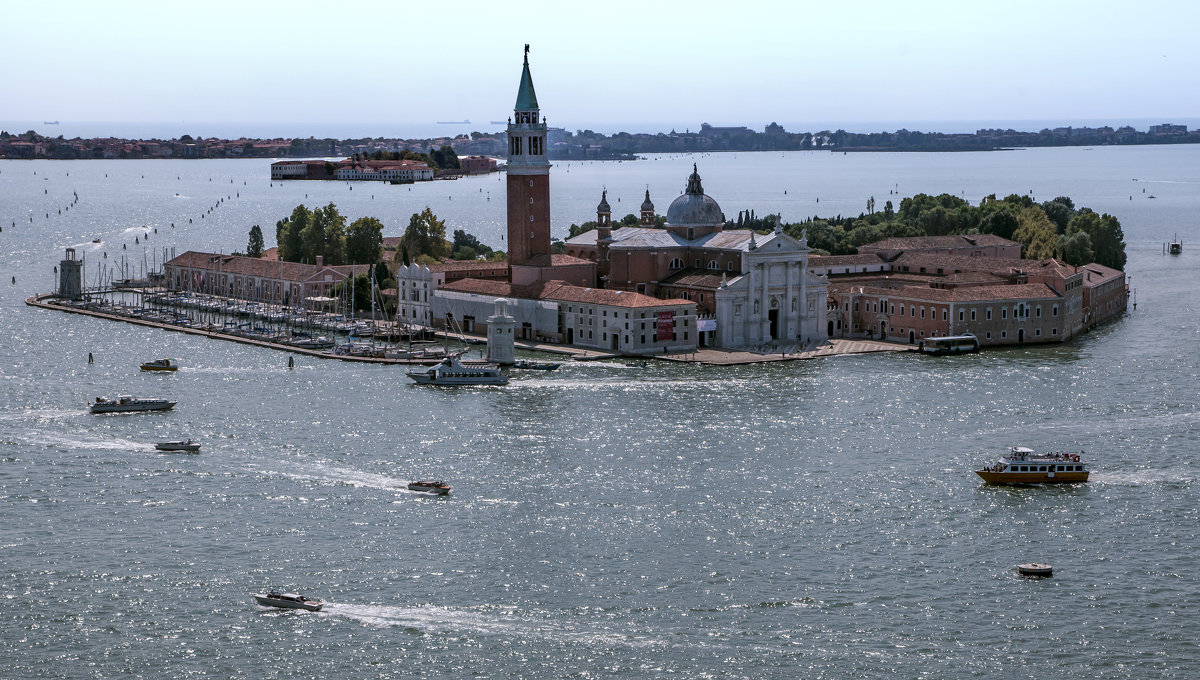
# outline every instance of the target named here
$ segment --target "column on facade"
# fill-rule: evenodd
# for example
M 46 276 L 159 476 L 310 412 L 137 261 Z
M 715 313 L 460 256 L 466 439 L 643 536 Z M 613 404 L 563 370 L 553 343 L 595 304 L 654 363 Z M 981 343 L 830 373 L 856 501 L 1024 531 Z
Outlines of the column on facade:
M 760 336 L 761 340 L 766 341 L 770 339 L 769 306 L 769 263 L 763 262 L 759 264 L 762 284 L 761 289 L 761 298 L 760 307 L 761 311 L 760 324 Z
M 799 334 L 803 340 L 806 329 L 806 325 L 813 325 L 805 323 L 809 321 L 807 310 L 808 306 L 806 281 L 807 277 L 807 258 L 806 256 L 797 264 L 800 281 L 800 325 Z M 826 303 L 823 300 L 818 303 L 822 305 Z M 818 334 L 821 331 L 817 330 Z
M 796 268 L 792 262 L 785 263 L 786 285 L 785 306 L 784 317 L 786 321 L 782 327 L 782 334 L 792 340 L 799 329 L 799 315 L 802 309 L 803 301 L 797 301 L 797 306 L 795 314 L 792 310 L 793 295 L 794 291 L 793 282 L 793 270 Z

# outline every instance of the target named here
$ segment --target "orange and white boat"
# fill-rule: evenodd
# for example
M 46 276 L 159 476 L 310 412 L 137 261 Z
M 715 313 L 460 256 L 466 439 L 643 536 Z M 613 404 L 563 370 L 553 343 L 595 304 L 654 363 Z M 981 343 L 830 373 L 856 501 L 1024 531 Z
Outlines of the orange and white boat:
M 1012 447 L 1007 456 L 1001 457 L 997 463 L 975 472 L 988 484 L 1033 484 L 1086 482 L 1090 474 L 1086 464 L 1081 461 L 1081 453 L 1052 452 L 1048 453 L 1036 453 L 1031 449 L 1023 447 Z

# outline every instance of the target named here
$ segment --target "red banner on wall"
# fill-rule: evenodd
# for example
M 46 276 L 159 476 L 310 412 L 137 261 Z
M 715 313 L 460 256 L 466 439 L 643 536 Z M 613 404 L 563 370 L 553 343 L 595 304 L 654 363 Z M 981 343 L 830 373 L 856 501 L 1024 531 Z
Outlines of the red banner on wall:
M 657 341 L 669 341 L 673 339 L 674 331 L 674 311 L 663 311 L 657 313 Z

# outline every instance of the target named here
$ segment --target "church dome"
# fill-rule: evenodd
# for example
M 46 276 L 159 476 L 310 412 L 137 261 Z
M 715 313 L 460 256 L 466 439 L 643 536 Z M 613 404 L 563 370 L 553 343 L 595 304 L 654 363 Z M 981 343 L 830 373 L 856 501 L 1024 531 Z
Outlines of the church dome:
M 597 213 L 610 213 L 611 211 L 610 206 L 606 199 L 606 189 L 602 193 L 602 198 L 600 202 L 597 207 Z
M 685 193 L 674 200 L 670 205 L 666 214 L 667 225 L 672 226 L 690 227 L 695 226 L 722 226 L 725 221 L 723 213 L 715 200 L 703 193 L 700 178 L 694 164 L 693 174 L 689 177 Z
M 650 198 L 648 188 L 645 194 L 645 198 L 642 204 L 640 209 L 643 211 L 654 211 L 654 206 Z

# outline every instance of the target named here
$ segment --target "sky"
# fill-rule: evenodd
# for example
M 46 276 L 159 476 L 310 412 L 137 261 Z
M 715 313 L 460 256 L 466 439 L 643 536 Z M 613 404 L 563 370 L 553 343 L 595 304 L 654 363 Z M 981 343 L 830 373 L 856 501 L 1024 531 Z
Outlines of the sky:
M 695 129 L 701 124 L 762 126 L 776 120 L 792 131 L 834 129 L 865 121 L 1115 121 L 1146 118 L 1168 123 L 1200 117 L 1200 2 L 1146 0 L 1139 3 L 1016 1 L 668 2 L 612 0 L 590 3 L 507 0 L 442 2 L 176 1 L 0 1 L 5 36 L 0 42 L 0 121 L 209 122 L 288 128 L 379 125 L 383 129 L 469 118 L 481 130 L 511 115 L 525 42 L 540 104 L 551 125 L 577 129 L 648 131 Z

